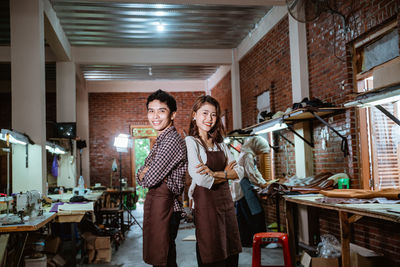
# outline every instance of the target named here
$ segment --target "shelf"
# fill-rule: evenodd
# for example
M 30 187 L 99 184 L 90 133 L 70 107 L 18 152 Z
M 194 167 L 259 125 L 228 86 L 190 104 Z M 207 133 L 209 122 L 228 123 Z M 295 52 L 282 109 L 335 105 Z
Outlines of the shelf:
M 338 135 L 342 140 L 342 150 L 347 157 L 348 153 L 348 149 L 347 138 L 343 136 L 337 131 L 327 122 L 322 118 L 330 117 L 335 115 L 344 113 L 347 108 L 339 107 L 322 107 L 318 108 L 312 107 L 306 107 L 304 108 L 297 109 L 287 114 L 285 114 L 281 117 L 265 121 L 249 127 L 248 127 L 243 130 L 252 130 L 256 133 L 265 132 L 273 132 L 285 129 L 288 129 L 310 146 L 314 148 L 314 143 L 305 139 L 305 138 L 296 132 L 293 127 L 294 124 L 307 121 L 319 120 L 321 122 Z M 289 141 L 285 137 L 284 140 Z M 288 142 L 291 143 L 293 146 L 293 142 Z
M 344 113 L 346 109 L 341 107 L 328 107 L 324 108 L 304 108 L 298 109 L 288 114 L 283 116 L 283 121 L 287 123 L 290 122 L 296 123 L 297 122 L 308 121 L 316 119 L 316 115 L 322 118 L 326 117 L 330 117 L 339 114 Z

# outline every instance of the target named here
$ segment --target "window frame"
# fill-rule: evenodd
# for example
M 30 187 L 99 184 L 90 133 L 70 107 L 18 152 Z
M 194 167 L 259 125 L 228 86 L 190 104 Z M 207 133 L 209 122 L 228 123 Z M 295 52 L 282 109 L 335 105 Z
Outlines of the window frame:
M 359 150 L 360 181 L 362 189 L 370 189 L 374 190 L 376 184 L 375 180 L 378 179 L 376 165 L 374 160 L 375 148 L 370 146 L 371 142 L 369 132 L 368 118 L 369 118 L 371 112 L 369 108 L 363 109 L 356 109 L 356 121 L 359 132 L 358 144 Z M 400 63 L 400 56 L 378 65 L 367 71 L 358 73 L 360 64 L 360 62 L 356 60 L 362 58 L 362 56 L 359 52 L 364 47 L 378 40 L 388 33 L 394 30 L 398 30 L 398 24 L 396 19 L 384 27 L 369 35 L 363 39 L 353 44 L 353 59 L 352 63 L 354 72 L 353 73 L 353 80 L 355 93 L 360 93 L 358 86 L 358 82 L 372 76 L 375 70 L 387 67 L 392 64 Z

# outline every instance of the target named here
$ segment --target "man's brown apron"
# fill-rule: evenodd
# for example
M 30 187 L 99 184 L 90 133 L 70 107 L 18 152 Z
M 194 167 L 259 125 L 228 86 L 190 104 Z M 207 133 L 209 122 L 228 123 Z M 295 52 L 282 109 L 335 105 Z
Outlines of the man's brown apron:
M 193 195 L 195 206 L 196 239 L 197 239 L 201 261 L 206 264 L 223 260 L 232 255 L 235 255 L 241 252 L 241 248 L 240 237 L 236 218 L 234 205 L 229 188 L 228 181 L 217 185 L 213 185 L 211 189 L 199 186 L 196 186 Z M 226 158 L 223 151 L 207 151 L 207 161 L 206 165 L 213 171 L 224 171 L 226 164 Z
M 151 188 L 146 195 L 146 198 L 144 204 L 143 238 L 143 258 L 145 262 L 151 265 L 162 266 L 166 266 L 167 264 L 169 241 L 169 225 L 173 210 L 173 195 L 168 188 L 166 184 L 162 181 L 161 185 L 155 188 Z

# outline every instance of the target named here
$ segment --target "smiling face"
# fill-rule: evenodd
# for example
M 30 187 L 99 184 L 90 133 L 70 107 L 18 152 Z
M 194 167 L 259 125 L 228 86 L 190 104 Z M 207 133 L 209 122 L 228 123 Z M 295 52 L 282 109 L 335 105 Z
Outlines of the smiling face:
M 169 108 L 167 104 L 158 100 L 153 100 L 148 104 L 148 108 L 147 115 L 149 122 L 151 125 L 158 133 L 159 134 L 172 125 L 176 113 L 172 111 L 172 115 Z
M 217 111 L 215 106 L 211 104 L 206 102 L 193 114 L 193 118 L 195 119 L 199 132 L 200 135 L 207 133 L 213 128 L 216 123 L 217 117 Z

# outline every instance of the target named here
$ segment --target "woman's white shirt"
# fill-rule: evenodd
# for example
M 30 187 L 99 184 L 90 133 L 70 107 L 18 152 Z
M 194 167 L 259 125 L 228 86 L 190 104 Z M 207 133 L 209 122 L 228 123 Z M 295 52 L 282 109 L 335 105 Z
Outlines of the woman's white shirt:
M 206 164 L 207 160 L 207 156 L 205 148 L 195 138 L 191 136 L 187 136 L 185 139 L 187 148 L 188 160 L 188 172 L 192 179 L 192 183 L 189 189 L 189 197 L 191 197 L 191 193 L 193 193 L 195 186 L 201 186 L 210 189 L 214 182 L 214 178 L 209 175 L 197 173 L 198 168 L 197 170 L 196 166 L 202 163 Z M 229 149 L 225 143 L 220 143 L 219 145 L 224 152 L 228 160 L 227 163 L 235 160 Z M 234 169 L 240 179 L 242 179 L 244 175 L 244 171 L 242 166 L 237 165 Z M 218 145 L 213 145 L 215 146 L 208 151 L 218 151 Z

